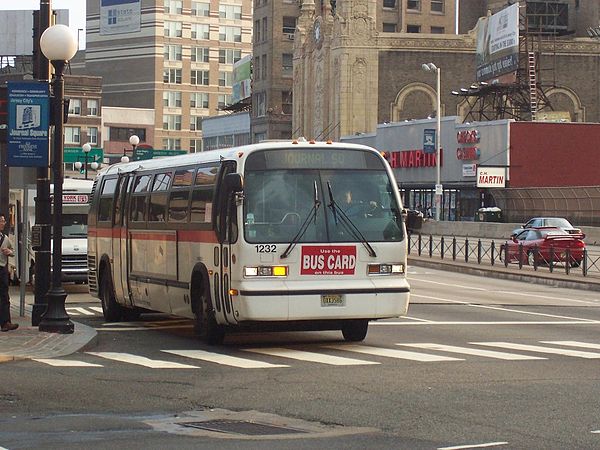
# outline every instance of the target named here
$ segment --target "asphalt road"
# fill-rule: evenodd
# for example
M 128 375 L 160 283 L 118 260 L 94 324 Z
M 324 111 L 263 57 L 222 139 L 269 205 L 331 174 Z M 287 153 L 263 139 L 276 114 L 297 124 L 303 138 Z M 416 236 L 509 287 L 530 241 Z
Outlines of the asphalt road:
M 192 335 L 191 322 L 161 315 L 144 315 L 139 323 L 104 324 L 93 303 L 68 304 L 72 318 L 99 329 L 98 346 L 56 361 L 22 361 L 3 365 L 0 387 L 0 448 L 231 448 L 439 449 L 478 448 L 542 449 L 600 448 L 600 419 L 596 411 L 600 392 L 600 297 L 597 293 L 512 282 L 411 267 L 412 304 L 407 318 L 372 323 L 366 340 L 360 346 L 344 343 L 339 332 L 272 333 L 230 335 L 222 347 L 203 346 Z M 271 427 L 258 429 L 257 422 Z

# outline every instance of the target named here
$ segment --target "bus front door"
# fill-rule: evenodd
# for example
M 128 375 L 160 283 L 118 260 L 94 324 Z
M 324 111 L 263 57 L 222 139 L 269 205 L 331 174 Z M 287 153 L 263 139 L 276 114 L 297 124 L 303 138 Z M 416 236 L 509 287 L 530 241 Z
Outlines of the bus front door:
M 120 177 L 115 204 L 115 221 L 113 231 L 113 235 L 118 232 L 118 238 L 112 240 L 114 246 L 113 251 L 114 258 L 113 261 L 115 278 L 114 283 L 115 292 L 117 299 L 121 300 L 126 305 L 134 306 L 129 281 L 129 260 L 131 257 L 129 249 L 129 244 L 127 213 L 127 207 L 129 186 L 133 179 L 133 174 L 128 174 Z

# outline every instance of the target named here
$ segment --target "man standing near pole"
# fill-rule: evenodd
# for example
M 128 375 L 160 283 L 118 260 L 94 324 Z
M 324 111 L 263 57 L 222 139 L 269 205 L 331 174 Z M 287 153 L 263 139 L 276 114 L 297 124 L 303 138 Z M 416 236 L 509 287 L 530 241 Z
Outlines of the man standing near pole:
M 14 255 L 11 242 L 8 237 L 3 233 L 6 223 L 6 218 L 4 214 L 0 212 L 0 330 L 3 332 L 14 330 L 18 328 L 18 324 L 11 323 L 10 308 L 8 263 L 8 257 Z

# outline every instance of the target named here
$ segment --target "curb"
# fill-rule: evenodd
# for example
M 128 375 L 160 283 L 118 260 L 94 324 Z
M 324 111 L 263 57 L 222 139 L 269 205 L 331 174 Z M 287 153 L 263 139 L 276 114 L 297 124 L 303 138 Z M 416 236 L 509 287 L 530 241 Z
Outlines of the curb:
M 408 256 L 408 265 L 435 269 L 484 277 L 531 283 L 564 288 L 594 291 L 600 291 L 600 283 L 595 281 L 586 281 L 574 279 L 566 279 L 564 275 L 540 273 L 535 274 L 529 273 L 524 273 L 520 270 L 514 270 L 503 268 L 488 268 L 480 266 L 469 266 L 464 264 L 453 262 L 451 263 Z

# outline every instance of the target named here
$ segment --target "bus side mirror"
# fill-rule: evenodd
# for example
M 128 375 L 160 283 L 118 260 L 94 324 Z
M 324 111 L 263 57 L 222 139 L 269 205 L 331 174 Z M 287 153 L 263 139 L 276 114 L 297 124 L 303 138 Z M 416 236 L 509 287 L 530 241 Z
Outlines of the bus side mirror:
M 225 176 L 224 180 L 226 191 L 229 192 L 233 192 L 237 193 L 243 191 L 243 182 L 241 174 L 237 173 L 230 173 Z

